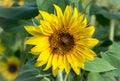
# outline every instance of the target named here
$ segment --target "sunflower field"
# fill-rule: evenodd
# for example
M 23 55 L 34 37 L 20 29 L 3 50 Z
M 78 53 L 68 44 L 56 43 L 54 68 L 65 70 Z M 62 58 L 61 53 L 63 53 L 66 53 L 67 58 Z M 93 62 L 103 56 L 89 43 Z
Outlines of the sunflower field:
M 0 81 L 120 81 L 120 0 L 0 0 Z

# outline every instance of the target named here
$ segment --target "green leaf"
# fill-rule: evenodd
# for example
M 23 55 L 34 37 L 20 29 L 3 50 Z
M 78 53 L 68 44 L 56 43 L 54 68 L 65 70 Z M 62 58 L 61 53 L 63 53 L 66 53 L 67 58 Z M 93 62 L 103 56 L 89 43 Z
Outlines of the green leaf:
M 23 6 L 9 7 L 11 8 L 4 7 L 0 7 L 0 18 L 12 19 L 13 20 L 25 19 L 29 19 L 38 15 L 38 11 L 37 7 L 35 3 L 30 3 L 32 4 L 27 4 Z M 0 21 L 1 21 L 1 20 L 0 19 Z
M 2 76 L 0 76 L 0 81 L 6 81 L 5 78 L 4 80 Z
M 88 81 L 116 81 L 115 77 L 108 73 L 108 72 L 104 74 L 102 74 L 94 72 L 90 72 L 88 75 L 88 79 L 87 77 Z
M 10 32 L 14 32 L 21 33 L 25 32 L 24 26 L 29 25 L 33 26 L 31 25 L 33 25 L 32 20 L 16 20 L 3 18 L 0 18 L 0 27 L 2 27 L 5 31 Z
M 53 4 L 54 3 L 53 0 L 36 0 L 37 5 L 39 10 L 47 11 L 48 12 L 52 13 L 54 11 Z
M 94 72 L 90 72 L 88 75 L 88 81 L 105 81 L 100 75 L 99 73 Z
M 113 67 L 110 63 L 105 60 L 101 58 L 96 57 L 94 60 L 95 61 L 88 61 L 85 65 L 85 70 L 92 72 L 103 72 L 112 70 L 117 69 Z
M 117 54 L 120 58 L 120 49 L 119 51 L 120 47 L 120 42 L 114 42 L 110 47 L 108 52 L 115 52 L 115 54 Z
M 105 26 L 103 27 L 108 26 L 109 26 L 110 22 L 110 19 L 107 18 L 101 14 L 96 14 L 96 21 L 98 21 L 100 25 Z
M 50 79 L 46 77 L 45 77 L 40 81 L 50 81 Z
M 113 45 L 111 45 L 108 51 L 104 53 L 101 53 L 101 55 L 103 59 L 108 61 L 110 64 L 116 68 L 118 68 L 114 70 L 115 76 L 120 76 L 120 49 L 119 51 L 120 47 L 120 43 L 115 43 L 114 41 Z
M 72 70 L 71 70 L 67 78 L 67 81 L 79 81 L 80 77 L 78 76 L 76 76 L 75 72 Z
M 29 62 L 23 67 L 18 76 L 15 80 L 16 81 L 39 81 L 43 79 L 43 78 L 51 75 L 51 73 L 46 71 L 43 72 L 42 69 L 42 67 L 38 68 L 34 67 L 34 61 L 33 60 L 29 60 L 31 61 L 27 61 Z
M 104 9 L 94 4 L 92 4 L 90 10 L 90 14 L 93 15 L 101 14 L 102 15 L 106 18 L 111 19 L 120 19 L 120 14 L 112 13 L 107 10 Z
M 60 6 L 60 8 L 64 11 L 66 7 L 66 5 L 69 5 L 69 1 L 67 0 L 56 0 L 55 3 L 56 4 L 59 6 Z

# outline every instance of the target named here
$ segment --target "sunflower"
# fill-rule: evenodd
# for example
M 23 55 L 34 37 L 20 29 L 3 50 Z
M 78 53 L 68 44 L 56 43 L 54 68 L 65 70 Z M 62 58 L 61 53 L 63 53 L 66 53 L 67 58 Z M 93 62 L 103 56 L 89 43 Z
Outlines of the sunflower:
M 7 61 L 0 62 L 0 72 L 4 79 L 6 79 L 8 81 L 12 81 L 17 77 L 20 67 L 20 62 L 18 58 L 16 57 L 9 57 L 5 60 Z
M 34 54 L 38 55 L 37 61 L 35 65 L 37 66 L 41 66 L 46 64 L 45 68 L 42 70 L 48 70 L 51 66 L 52 68 L 52 72 L 55 77 L 59 69 L 60 70 L 62 71 L 65 70 L 67 74 L 69 73 L 71 68 L 72 68 L 74 72 L 78 75 L 80 74 L 80 69 L 84 69 L 84 63 L 88 60 L 94 60 L 94 56 L 96 56 L 96 55 L 90 48 L 94 46 L 98 43 L 98 40 L 90 37 L 93 35 L 95 28 L 89 24 L 88 23 L 86 19 L 84 14 L 80 13 L 77 9 L 77 8 L 72 9 L 72 7 L 68 6 L 67 5 L 63 14 L 62 11 L 60 7 L 56 5 L 54 5 L 54 6 L 56 10 L 56 15 L 54 14 L 50 14 L 44 11 L 40 11 L 40 13 L 43 18 L 44 19 L 40 20 L 40 25 L 35 27 L 36 26 L 25 26 L 25 29 L 33 36 L 27 40 L 26 41 L 25 43 L 28 44 L 33 45 L 35 46 L 31 49 L 31 53 Z

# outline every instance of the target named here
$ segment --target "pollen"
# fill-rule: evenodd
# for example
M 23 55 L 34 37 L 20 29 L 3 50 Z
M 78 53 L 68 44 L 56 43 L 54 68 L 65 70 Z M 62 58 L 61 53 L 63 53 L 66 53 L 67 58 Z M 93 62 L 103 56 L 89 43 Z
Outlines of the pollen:
M 52 53 L 65 54 L 74 48 L 75 44 L 74 40 L 73 35 L 72 35 L 69 33 L 63 33 L 59 32 L 59 33 L 52 34 L 49 38 L 50 48 L 51 46 Z

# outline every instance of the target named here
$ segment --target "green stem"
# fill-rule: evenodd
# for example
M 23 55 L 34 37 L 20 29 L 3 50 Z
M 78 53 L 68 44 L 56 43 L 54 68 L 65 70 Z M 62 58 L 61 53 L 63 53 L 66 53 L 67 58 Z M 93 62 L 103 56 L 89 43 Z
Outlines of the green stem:
M 58 81 L 63 81 L 63 78 L 62 71 L 59 70 L 58 73 Z
M 80 81 L 84 80 L 83 79 L 84 73 L 85 75 L 85 70 L 83 70 L 80 77 Z
M 94 26 L 95 26 L 95 23 L 96 19 L 95 15 L 92 15 L 91 17 L 90 24 Z
M 26 57 L 26 50 L 25 52 L 26 45 L 24 43 L 24 35 L 19 35 L 20 45 L 20 64 L 21 62 L 20 66 L 21 64 L 21 68 L 24 64 Z
M 112 19 L 110 22 L 110 28 L 109 39 L 112 41 L 114 41 L 114 34 L 115 24 L 115 20 Z
M 65 81 L 67 81 L 68 74 L 66 74 L 64 80 Z

